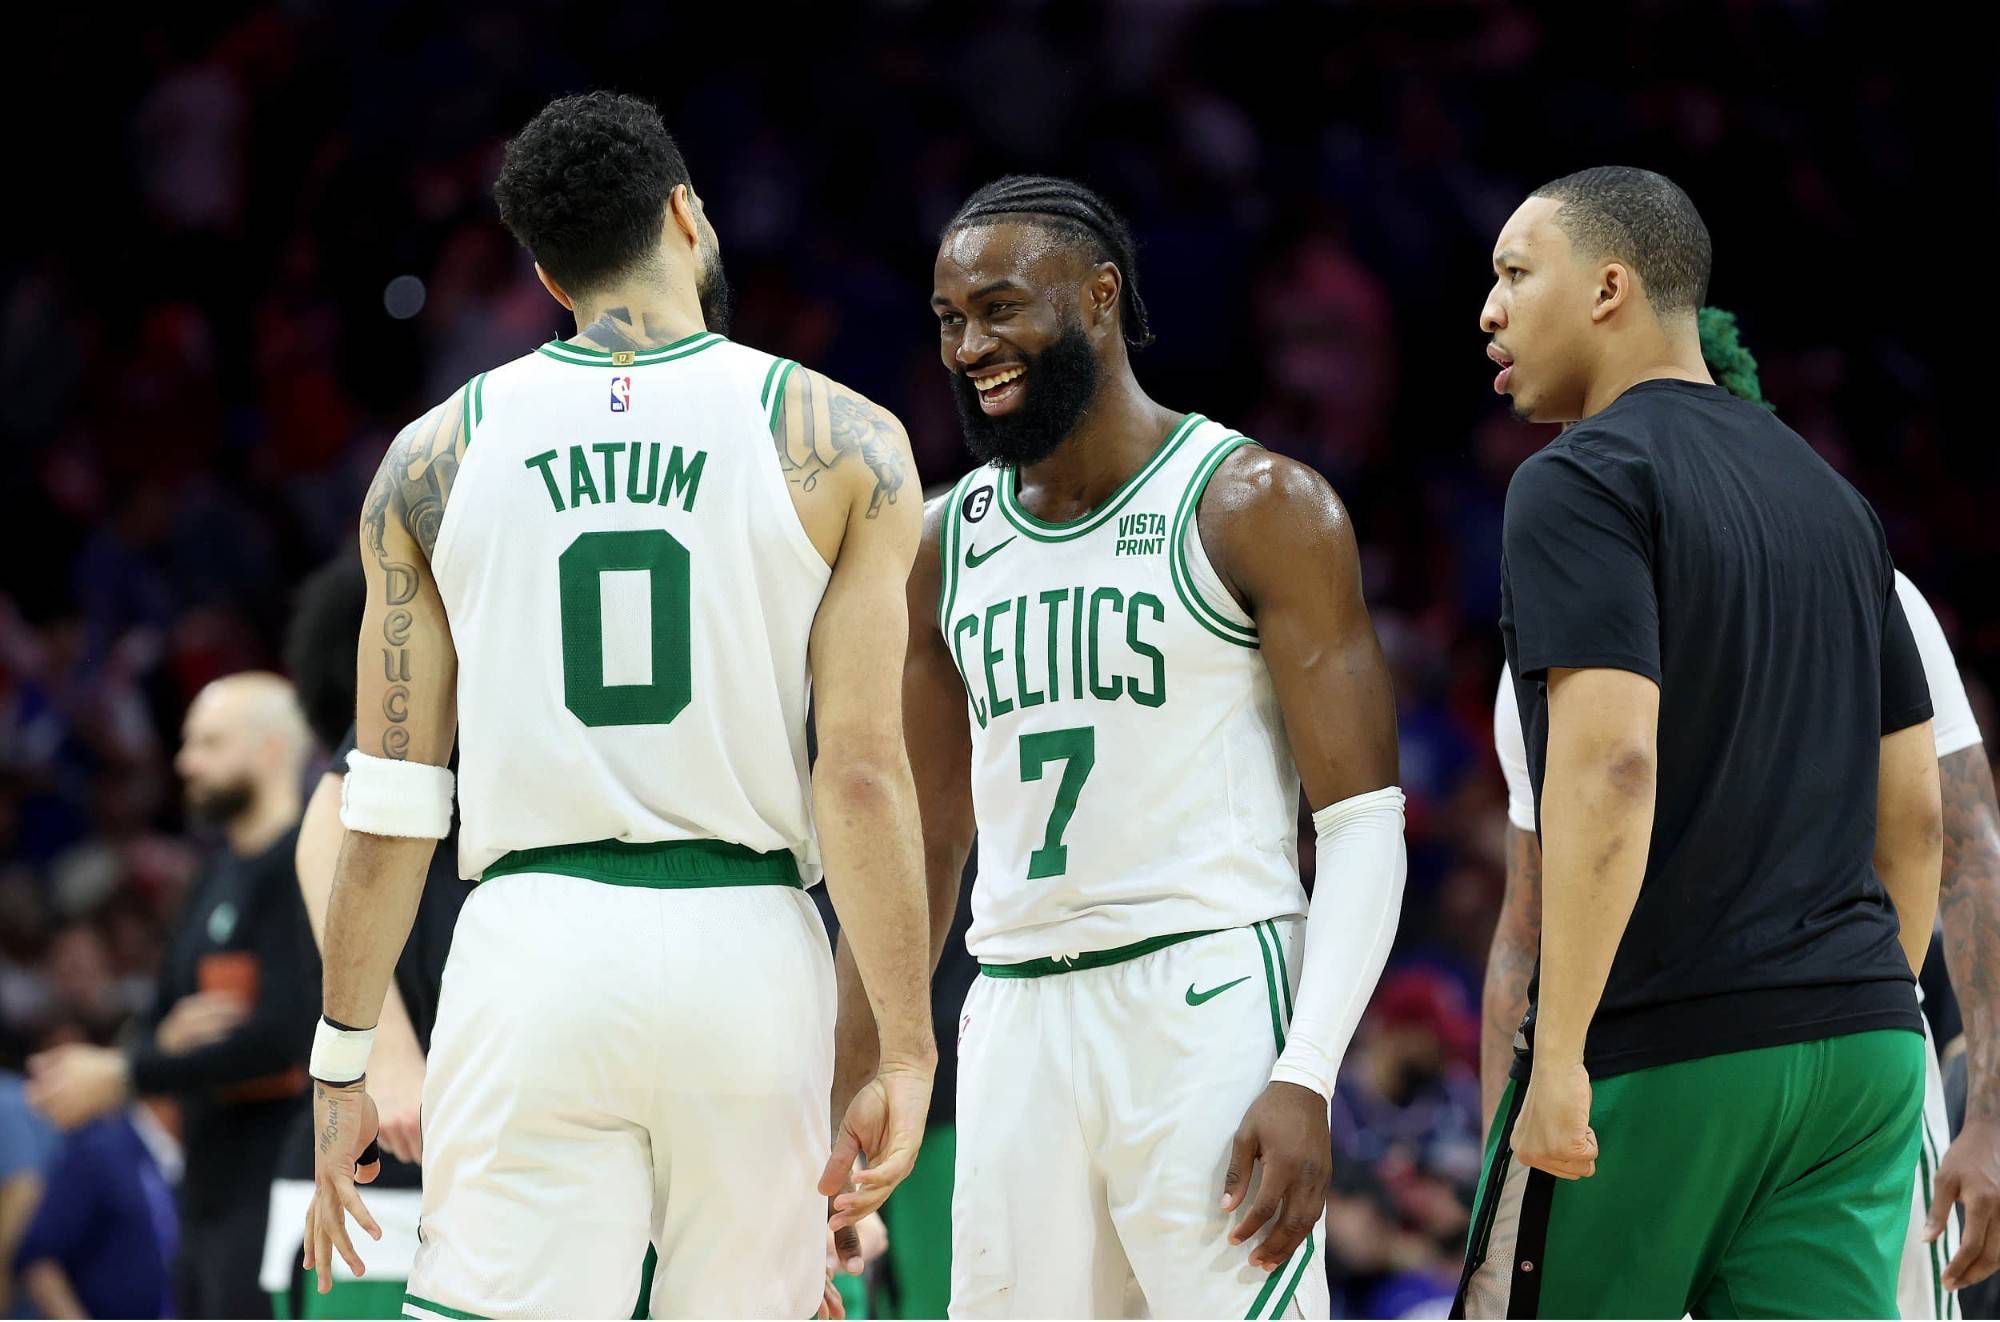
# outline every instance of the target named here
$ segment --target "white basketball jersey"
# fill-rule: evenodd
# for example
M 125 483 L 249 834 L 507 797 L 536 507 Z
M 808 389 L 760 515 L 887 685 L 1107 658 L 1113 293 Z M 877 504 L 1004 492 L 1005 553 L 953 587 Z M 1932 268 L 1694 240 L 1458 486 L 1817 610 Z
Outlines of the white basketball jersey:
M 808 886 L 818 879 L 807 764 L 808 635 L 831 571 L 801 526 L 774 452 L 771 423 L 792 365 L 706 332 L 654 350 L 610 353 L 557 342 L 475 379 L 465 393 L 467 447 L 431 558 L 458 655 L 460 874 L 472 879 L 508 850 L 611 839 L 629 842 L 711 839 L 795 855 Z
M 1253 623 L 1231 596 L 1203 552 L 1195 514 L 1207 481 L 1228 454 L 1251 441 L 1197 415 L 1188 415 L 1145 466 L 1098 510 L 1066 525 L 1040 521 L 1018 504 L 1012 470 L 987 466 L 965 476 L 951 492 L 943 535 L 939 624 L 968 692 L 979 854 L 968 948 L 980 959 L 997 964 L 1104 950 L 1168 934 L 1238 927 L 1307 910 L 1297 868 L 1298 777 Z

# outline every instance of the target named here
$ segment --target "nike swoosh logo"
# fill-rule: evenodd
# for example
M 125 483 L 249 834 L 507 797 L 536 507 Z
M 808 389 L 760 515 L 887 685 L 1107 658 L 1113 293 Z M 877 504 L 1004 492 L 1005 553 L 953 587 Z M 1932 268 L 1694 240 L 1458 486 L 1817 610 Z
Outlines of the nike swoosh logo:
M 1188 987 L 1185 997 L 1187 1005 L 1197 1006 L 1249 979 L 1247 975 L 1204 992 L 1197 993 L 1192 982 Z
M 979 553 L 976 549 L 968 546 L 965 559 L 967 568 L 976 568 L 1008 545 L 1017 538 L 1010 537 L 991 547 L 983 554 Z

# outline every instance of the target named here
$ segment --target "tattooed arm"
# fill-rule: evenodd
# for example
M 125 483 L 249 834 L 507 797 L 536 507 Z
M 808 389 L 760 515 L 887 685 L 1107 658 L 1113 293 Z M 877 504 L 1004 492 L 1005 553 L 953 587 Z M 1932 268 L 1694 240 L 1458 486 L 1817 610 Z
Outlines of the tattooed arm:
M 922 500 L 900 498 L 905 485 L 920 491 L 906 434 L 892 414 L 815 372 L 795 368 L 786 381 L 772 432 L 778 460 L 807 533 L 833 569 L 808 641 L 818 749 L 812 780 L 815 822 L 846 955 L 859 975 L 841 1014 L 849 1018 L 870 1011 L 880 1048 L 871 1076 L 845 1108 L 835 1100 L 836 1140 L 820 1188 L 835 1199 L 832 1225 L 838 1231 L 870 1214 L 912 1166 L 925 1121 L 935 1056 L 929 1004 L 930 932 L 916 791 L 902 725 L 903 664 L 910 623 L 904 594 L 921 534 Z M 847 1189 L 847 1174 L 859 1152 L 870 1165 Z
M 357 654 L 357 749 L 370 756 L 442 766 L 449 761 L 455 734 L 456 654 L 429 561 L 463 452 L 462 400 L 456 395 L 401 432 L 390 445 L 365 502 L 359 539 L 368 592 Z M 377 1024 L 397 957 L 407 940 L 436 841 L 347 831 L 340 849 L 324 927 L 324 1014 L 333 1022 L 359 1028 Z M 363 1268 L 345 1229 L 348 1214 L 380 1238 L 354 1187 L 357 1158 L 375 1135 L 376 1115 L 363 1081 L 346 1087 L 314 1083 L 316 1194 L 307 1216 L 306 1263 L 317 1268 L 321 1293 L 331 1288 L 330 1255 L 337 1249 L 357 1275 Z
M 1510 821 L 1506 827 L 1506 876 L 1502 907 L 1491 943 L 1482 998 L 1481 1094 L 1483 1122 L 1490 1127 L 1515 1056 L 1514 1043 L 1526 1011 L 1527 991 L 1539 949 L 1541 917 L 1541 848 L 1535 832 L 1519 828 Z
M 896 505 L 904 487 L 915 475 L 907 437 L 897 418 L 860 395 L 809 369 L 799 368 L 788 376 L 773 431 L 779 464 L 810 535 L 829 563 L 834 561 L 845 536 L 852 505 L 854 516 L 868 523 L 877 523 Z M 921 527 L 921 510 L 905 514 L 912 527 Z
M 1944 835 L 1940 904 L 1947 966 L 1964 1015 L 1968 1053 L 1968 1082 L 1964 1125 L 1939 1166 L 1930 1228 L 1940 1231 L 1954 1201 L 1964 1204 L 1965 1220 L 1961 1249 L 1946 1269 L 1946 1284 L 1954 1289 L 1981 1281 L 2000 1264 L 2000 1036 L 2000 896 L 2000 811 L 1984 744 L 1976 744 L 1940 758 Z

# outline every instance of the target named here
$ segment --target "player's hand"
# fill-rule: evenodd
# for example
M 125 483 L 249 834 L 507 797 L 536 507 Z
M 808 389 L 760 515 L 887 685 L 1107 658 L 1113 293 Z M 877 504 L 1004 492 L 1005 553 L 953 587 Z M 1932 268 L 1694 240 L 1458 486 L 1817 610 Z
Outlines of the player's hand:
M 836 1233 L 874 1213 L 914 1166 L 927 1117 L 934 1067 L 931 1063 L 899 1064 L 885 1062 L 849 1105 L 836 1134 L 832 1150 L 819 1183 L 819 1191 L 834 1200 L 829 1224 Z M 855 1166 L 865 1156 L 865 1166 Z
M 1516 1159 L 1524 1165 L 1569 1180 L 1587 1178 L 1594 1173 L 1599 1152 L 1597 1138 L 1590 1124 L 1592 1092 L 1588 1073 L 1580 1061 L 1556 1066 L 1536 1061 L 1509 1144 Z
M 72 1130 L 113 1110 L 126 1100 L 130 1092 L 129 1064 L 122 1052 L 109 1048 L 72 1042 L 35 1055 L 28 1060 L 30 1078 L 25 1090 L 25 1100 L 61 1130 Z
M 1228 1235 L 1230 1244 L 1242 1244 L 1269 1221 L 1270 1229 L 1250 1254 L 1251 1265 L 1270 1272 L 1283 1265 L 1319 1220 L 1326 1206 L 1332 1168 L 1328 1103 L 1317 1091 L 1287 1082 L 1270 1082 L 1245 1114 L 1232 1142 L 1221 1205 L 1226 1213 L 1239 1207 L 1249 1189 L 1253 1167 L 1261 1164 L 1256 1197 Z
M 167 1054 L 182 1054 L 218 1040 L 237 1027 L 248 1016 L 249 1006 L 241 997 L 229 992 L 198 992 L 179 999 L 162 1020 L 155 1036 L 156 1044 Z
M 336 1250 L 356 1277 L 364 1276 L 366 1270 L 349 1237 L 345 1218 L 350 1214 L 377 1241 L 383 1234 L 358 1194 L 355 1184 L 372 1182 L 382 1169 L 376 1137 L 378 1125 L 376 1106 L 360 1081 L 345 1086 L 313 1082 L 313 1109 L 315 1152 L 315 1192 L 306 1216 L 303 1267 L 316 1273 L 319 1294 L 327 1294 L 333 1286 L 333 1255 Z
M 376 1105 L 379 1121 L 378 1142 L 388 1155 L 409 1163 L 420 1163 L 422 1158 L 421 1109 L 426 1067 L 423 1055 L 411 1047 L 402 1052 L 377 1047 L 369 1062 L 367 1088 Z
M 1925 1242 L 1935 1242 L 1945 1230 L 1954 1203 L 1964 1206 L 1965 1216 L 1961 1246 L 1942 1273 L 1943 1288 L 1954 1291 L 1979 1283 L 2000 1267 L 2000 1123 L 1990 1119 L 1969 1119 L 1940 1162 L 1934 1185 L 1935 1194 L 1924 1231 Z

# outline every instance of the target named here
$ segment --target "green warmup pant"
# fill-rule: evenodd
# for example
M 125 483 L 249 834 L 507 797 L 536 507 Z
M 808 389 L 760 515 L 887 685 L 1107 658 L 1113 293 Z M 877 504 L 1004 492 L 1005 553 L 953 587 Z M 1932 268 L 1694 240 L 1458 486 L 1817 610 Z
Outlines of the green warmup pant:
M 1926 1040 L 1914 1031 L 1880 1030 L 1797 1044 L 1718 1055 L 1618 1075 L 1594 1084 L 1591 1119 L 1601 1149 L 1594 1176 L 1569 1182 L 1512 1162 L 1508 1145 L 1524 1087 L 1510 1080 L 1497 1111 L 1474 1210 L 1465 1268 L 1451 1316 L 1479 1318 L 1727 1318 L 1800 1317 L 1893 1318 L 1918 1154 Z
M 309 1272 L 305 1277 L 305 1288 L 295 1296 L 291 1291 L 272 1295 L 274 1319 L 393 1319 L 402 1317 L 402 1301 L 407 1282 L 400 1280 L 341 1280 L 325 1295 L 320 1295 Z
M 948 1313 L 951 1273 L 952 1199 L 956 1149 L 954 1125 L 937 1125 L 927 1132 L 913 1172 L 900 1184 L 884 1205 L 883 1214 L 890 1241 L 887 1264 L 895 1282 L 896 1308 L 885 1315 L 902 1319 L 944 1319 Z

